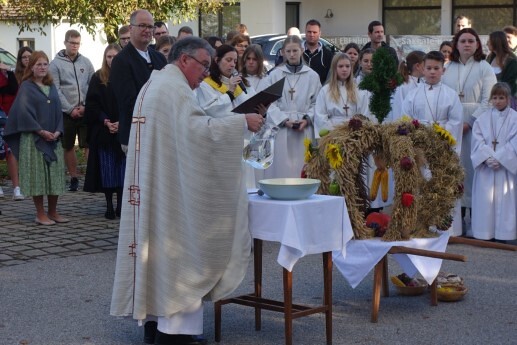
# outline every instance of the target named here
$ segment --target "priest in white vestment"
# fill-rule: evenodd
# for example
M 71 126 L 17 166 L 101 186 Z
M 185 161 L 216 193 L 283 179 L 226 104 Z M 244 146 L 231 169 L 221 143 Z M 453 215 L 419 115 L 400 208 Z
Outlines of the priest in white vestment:
M 517 198 L 516 194 L 517 172 L 517 112 L 510 108 L 510 88 L 504 83 L 497 83 L 491 97 L 494 107 L 482 114 L 474 123 L 472 134 L 472 149 L 471 158 L 475 170 L 473 183 L 472 208 L 472 233 L 475 238 L 486 240 L 494 239 L 501 240 L 517 240 Z M 500 94 L 501 90 L 507 94 Z
M 157 319 L 156 339 L 147 337 L 147 326 L 145 341 L 161 345 L 170 344 L 205 344 L 206 340 L 194 337 L 203 333 L 203 317 L 202 300 L 219 300 L 235 290 L 245 276 L 251 255 L 251 236 L 248 229 L 247 195 L 242 172 L 242 149 L 245 127 L 256 132 L 264 122 L 260 115 L 238 115 L 215 118 L 207 116 L 199 106 L 193 91 L 207 75 L 213 51 L 207 42 L 195 37 L 188 37 L 175 44 L 169 56 L 171 63 L 162 70 L 153 72 L 149 80 L 142 88 L 136 101 L 128 149 L 123 202 L 111 311 L 114 316 L 129 316 L 140 321 Z

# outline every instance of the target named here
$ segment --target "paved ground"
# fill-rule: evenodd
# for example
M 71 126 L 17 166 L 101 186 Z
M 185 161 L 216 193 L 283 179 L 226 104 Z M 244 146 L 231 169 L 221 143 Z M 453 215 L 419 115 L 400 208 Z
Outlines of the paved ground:
M 15 201 L 10 200 L 11 189 L 8 185 L 4 190 L 7 196 L 0 201 L 0 345 L 117 345 L 142 344 L 142 328 L 137 327 L 133 320 L 110 317 L 109 309 L 117 243 L 118 221 L 104 220 L 104 200 L 102 195 L 92 195 L 84 192 L 68 193 L 60 198 L 59 209 L 63 215 L 72 219 L 70 223 L 48 227 L 39 226 L 34 223 L 34 207 L 31 200 Z M 484 249 L 460 245 L 449 246 L 448 251 L 468 256 L 468 263 L 444 262 L 443 270 L 463 276 L 470 291 L 463 301 L 455 303 L 441 303 L 436 307 L 429 306 L 429 294 L 413 297 L 397 296 L 391 286 L 392 297 L 382 299 L 378 324 L 369 323 L 372 282 L 371 273 L 355 290 L 351 288 L 338 272 L 334 269 L 333 290 L 333 344 L 432 344 L 463 345 L 517 344 L 517 252 Z M 283 344 L 283 319 L 279 313 L 263 312 L 263 329 L 259 332 L 254 331 L 253 312 L 250 308 L 230 305 L 223 307 L 222 345 L 240 345 L 244 344 L 275 345 Z M 299 303 L 316 304 L 321 302 L 321 258 L 317 254 L 301 259 L 294 269 L 294 300 Z M 277 299 L 281 297 L 281 268 L 275 263 L 279 245 L 272 243 L 264 243 L 264 296 Z M 303 345 L 324 344 L 324 318 L 319 315 L 294 320 L 294 343 Z M 205 305 L 205 336 L 214 344 L 213 308 L 209 302 Z M 252 276 L 250 271 L 236 293 L 251 292 Z M 394 262 L 390 262 L 390 274 L 400 273 L 400 269 Z

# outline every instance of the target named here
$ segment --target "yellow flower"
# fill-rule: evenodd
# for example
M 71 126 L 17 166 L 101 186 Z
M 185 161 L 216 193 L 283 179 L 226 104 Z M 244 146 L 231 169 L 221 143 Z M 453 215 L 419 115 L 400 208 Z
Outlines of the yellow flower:
M 337 169 L 338 168 L 342 165 L 343 161 L 343 159 L 340 152 L 339 146 L 336 144 L 328 144 L 325 151 L 325 154 L 328 160 L 330 165 L 333 169 Z
M 412 122 L 413 118 L 405 114 L 406 115 L 403 115 L 400 119 L 401 122 Z
M 304 141 L 305 151 L 304 158 L 306 163 L 310 161 L 312 157 L 312 143 L 311 139 L 307 138 L 305 138 Z
M 450 145 L 453 146 L 456 144 L 456 140 L 455 139 L 447 130 L 436 123 L 434 123 L 433 126 L 433 128 L 437 134 L 438 133 L 443 139 L 447 140 Z

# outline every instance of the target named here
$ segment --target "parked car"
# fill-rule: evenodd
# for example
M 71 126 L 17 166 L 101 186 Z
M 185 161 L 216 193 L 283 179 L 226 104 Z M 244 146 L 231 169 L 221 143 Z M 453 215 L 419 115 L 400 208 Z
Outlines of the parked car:
M 268 71 L 272 69 L 275 65 L 275 61 L 277 58 L 280 50 L 287 35 L 283 34 L 268 34 L 266 35 L 260 35 L 251 37 L 251 43 L 260 45 L 264 54 L 264 66 Z M 330 42 L 322 38 L 319 39 L 321 44 L 327 47 L 335 53 L 341 50 L 336 46 Z M 304 40 L 305 34 L 302 34 L 302 40 Z
M 1 48 L 0 49 L 0 62 L 1 62 L 12 67 L 13 69 L 16 65 L 16 62 L 17 60 L 15 56 L 9 52 Z

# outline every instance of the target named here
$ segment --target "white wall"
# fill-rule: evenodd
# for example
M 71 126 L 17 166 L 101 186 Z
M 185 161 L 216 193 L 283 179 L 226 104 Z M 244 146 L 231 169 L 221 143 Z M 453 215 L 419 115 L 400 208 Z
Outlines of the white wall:
M 240 0 L 241 18 L 241 23 L 244 23 L 248 28 L 248 30 L 252 36 L 261 34 L 280 33 L 285 33 L 286 30 L 285 25 L 285 1 L 277 0 L 263 0 L 259 1 L 255 0 Z

